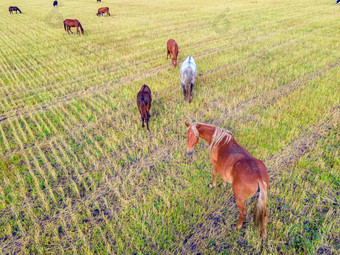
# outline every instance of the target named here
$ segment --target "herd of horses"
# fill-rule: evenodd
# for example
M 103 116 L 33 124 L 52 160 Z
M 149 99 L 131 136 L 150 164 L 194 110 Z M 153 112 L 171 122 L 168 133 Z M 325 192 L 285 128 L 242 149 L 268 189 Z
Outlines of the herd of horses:
M 186 155 L 192 155 L 195 146 L 201 138 L 208 142 L 213 170 L 212 179 L 212 183 L 208 186 L 213 189 L 216 185 L 217 172 L 223 180 L 223 188 L 227 183 L 232 183 L 232 189 L 236 200 L 236 204 L 239 210 L 239 218 L 235 228 L 240 229 L 242 226 L 247 214 L 245 200 L 251 197 L 256 193 L 260 192 L 254 208 L 254 217 L 255 225 L 261 232 L 262 239 L 266 239 L 267 233 L 268 213 L 266 205 L 267 195 L 269 187 L 269 181 L 267 169 L 262 161 L 254 157 L 243 147 L 237 143 L 233 136 L 229 131 L 213 125 L 205 124 L 196 122 L 191 124 L 185 122 L 187 128 L 187 144 Z M 184 99 L 187 103 L 192 103 L 192 91 L 195 83 L 197 72 L 197 66 L 192 55 L 189 55 L 180 66 L 180 75 L 181 85 L 183 89 Z M 152 100 L 151 90 L 148 86 L 144 84 L 137 94 L 137 106 L 141 115 L 142 127 L 145 127 L 144 123 L 146 122 L 148 132 L 150 132 L 149 125 L 150 116 L 150 111 Z M 174 39 L 167 40 L 167 60 L 170 55 L 172 66 L 177 68 L 177 59 L 179 51 L 178 45 Z M 63 21 L 65 31 L 73 33 L 71 27 L 77 27 L 77 34 L 84 34 L 84 30 L 78 19 L 67 19 Z M 98 8 L 97 17 L 105 13 L 110 16 L 108 7 Z M 22 13 L 19 8 L 11 6 L 9 9 L 11 15 L 14 11 Z M 58 6 L 58 2 L 54 1 L 52 6 Z M 101 0 L 96 1 L 101 3 Z
M 269 187 L 269 179 L 267 169 L 262 161 L 254 157 L 243 147 L 237 143 L 230 131 L 212 125 L 194 122 L 191 124 L 184 122 L 188 128 L 187 133 L 187 147 L 186 154 L 190 156 L 193 154 L 193 149 L 198 142 L 200 137 L 209 143 L 209 148 L 213 170 L 213 180 L 209 187 L 213 189 L 216 185 L 217 172 L 223 180 L 223 187 L 225 187 L 227 182 L 232 184 L 232 189 L 236 200 L 236 204 L 239 210 L 239 218 L 235 228 L 240 229 L 242 226 L 247 214 L 245 200 L 255 195 L 255 193 L 260 192 L 254 207 L 254 220 L 256 228 L 260 230 L 262 239 L 266 239 L 267 235 L 268 211 L 266 206 L 267 194 Z M 181 85 L 183 89 L 184 100 L 190 103 L 192 102 L 192 90 L 195 83 L 197 72 L 197 66 L 192 55 L 189 55 L 180 66 L 180 73 Z M 141 116 L 142 126 L 144 129 L 144 120 L 146 123 L 149 132 L 149 127 L 150 111 L 152 99 L 151 90 L 148 86 L 144 84 L 137 94 L 137 105 Z M 172 63 L 175 69 L 177 65 L 177 57 L 179 52 L 177 42 L 173 39 L 167 40 L 167 58 L 170 56 Z

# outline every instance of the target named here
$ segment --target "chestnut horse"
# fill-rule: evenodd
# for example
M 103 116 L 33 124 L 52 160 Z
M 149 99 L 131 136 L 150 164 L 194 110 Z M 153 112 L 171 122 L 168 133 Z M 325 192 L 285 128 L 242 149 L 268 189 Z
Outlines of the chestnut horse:
M 169 55 L 170 55 L 170 59 L 172 54 L 172 63 L 175 69 L 177 65 L 177 57 L 179 52 L 178 50 L 178 46 L 175 40 L 171 39 L 170 38 L 167 42 L 167 60 Z
M 110 16 L 109 9 L 109 7 L 103 7 L 98 9 L 97 16 L 103 15 L 105 13 Z
M 20 14 L 22 13 L 20 9 L 18 7 L 14 6 L 10 6 L 9 9 L 10 14 L 11 14 L 15 11 L 17 15 L 18 10 Z
M 149 124 L 148 126 L 150 115 L 150 111 L 152 99 L 151 95 L 151 91 L 149 87 L 148 86 L 144 84 L 141 88 L 137 95 L 137 104 L 139 111 L 141 115 L 142 122 L 142 126 L 144 129 L 144 121 L 146 121 L 147 126 L 147 130 L 150 131 L 149 128 Z
M 195 82 L 197 71 L 197 67 L 193 57 L 191 55 L 187 57 L 187 58 L 182 64 L 180 68 L 180 71 L 181 85 L 183 89 L 184 99 L 190 103 L 191 103 L 192 99 L 192 90 Z
M 79 26 L 81 30 L 82 35 L 83 33 L 84 35 L 84 31 L 81 24 L 80 23 L 77 19 L 67 19 L 63 21 L 65 31 L 67 31 L 69 35 L 69 31 L 70 32 L 73 34 L 72 30 L 71 32 L 71 27 L 76 27 L 77 29 L 77 34 L 79 33 L 80 36 Z
M 188 128 L 187 135 L 187 154 L 192 155 L 194 146 L 198 143 L 200 137 L 209 142 L 209 150 L 211 154 L 211 159 L 213 170 L 213 180 L 209 187 L 212 188 L 216 186 L 217 171 L 223 180 L 223 187 L 225 187 L 226 182 L 231 183 L 233 191 L 239 211 L 239 219 L 236 228 L 240 229 L 246 217 L 247 213 L 245 204 L 245 200 L 253 196 L 259 189 L 260 193 L 254 208 L 254 216 L 255 226 L 262 231 L 262 238 L 265 239 L 267 234 L 266 232 L 268 219 L 268 214 L 266 206 L 267 194 L 269 187 L 268 175 L 267 170 L 262 161 L 253 157 L 247 150 L 237 143 L 232 134 L 227 130 L 211 125 L 199 123 L 194 123 L 190 125 L 186 121 L 185 123 Z

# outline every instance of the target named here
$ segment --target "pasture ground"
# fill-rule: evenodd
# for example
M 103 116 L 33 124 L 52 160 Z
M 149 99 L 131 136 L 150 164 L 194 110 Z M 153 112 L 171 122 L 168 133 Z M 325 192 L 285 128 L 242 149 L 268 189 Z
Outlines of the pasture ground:
M 95 0 L 59 0 L 59 8 L 52 8 L 52 1 L 33 0 L 29 1 L 0 0 L 0 253 L 109 254 L 115 253 L 162 254 L 224 253 L 243 254 L 262 252 L 266 254 L 334 254 L 339 252 L 339 153 L 340 9 L 331 1 L 301 0 L 208 0 L 151 0 L 105 0 L 97 4 Z M 262 246 L 251 215 L 253 201 L 248 201 L 248 217 L 241 231 L 233 231 L 238 215 L 231 187 L 210 189 L 206 186 L 211 180 L 212 173 L 206 142 L 200 141 L 191 160 L 185 157 L 186 142 L 184 121 L 196 121 L 214 124 L 231 130 L 237 141 L 268 166 L 270 179 L 268 240 Z M 198 75 L 191 104 L 184 103 L 179 78 L 179 68 L 173 69 L 166 57 L 166 41 L 173 37 L 179 45 L 179 64 L 191 53 L 198 64 Z M 136 106 L 136 93 L 145 82 L 154 93 L 151 111 L 150 134 L 141 128 L 140 116 Z M 67 18 L 78 18 L 85 30 L 85 36 L 66 35 L 61 21 Z M 110 6 L 111 17 L 96 17 L 97 8 Z M 16 4 L 24 14 L 9 15 L 7 8 Z

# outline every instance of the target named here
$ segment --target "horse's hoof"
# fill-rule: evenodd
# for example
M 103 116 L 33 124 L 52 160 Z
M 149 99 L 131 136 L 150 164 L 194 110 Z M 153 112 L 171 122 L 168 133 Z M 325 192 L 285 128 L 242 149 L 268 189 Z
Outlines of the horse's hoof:
M 208 187 L 212 189 L 213 188 L 216 186 L 212 184 L 209 184 Z
M 222 183 L 224 184 L 220 184 L 219 187 L 221 188 L 225 188 L 226 187 L 226 183 Z

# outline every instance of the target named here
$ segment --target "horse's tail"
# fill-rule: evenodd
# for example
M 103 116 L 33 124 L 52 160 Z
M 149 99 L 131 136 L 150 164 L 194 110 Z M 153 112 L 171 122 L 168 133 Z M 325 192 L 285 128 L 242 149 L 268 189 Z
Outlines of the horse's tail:
M 193 70 L 191 68 L 187 68 L 185 71 L 185 81 L 186 97 L 186 101 L 190 102 L 192 89 L 193 79 Z
M 65 31 L 66 31 L 66 25 L 64 20 L 63 22 Z
M 257 202 L 255 202 L 254 213 L 254 220 L 255 226 L 260 232 L 262 228 L 262 238 L 266 238 L 266 229 L 268 218 L 268 214 L 266 205 L 267 197 L 268 186 L 266 182 L 262 181 L 260 182 L 259 183 L 260 193 Z
M 84 31 L 82 26 L 80 22 L 78 20 L 78 23 L 80 27 L 82 34 L 84 34 Z
M 20 13 L 21 14 L 22 13 L 20 9 L 17 7 L 17 9 Z
M 140 112 L 142 116 L 142 118 L 147 119 L 148 116 L 147 111 L 147 106 L 149 103 L 148 97 L 144 97 L 146 96 L 144 95 L 143 94 L 139 101 L 140 107 Z

